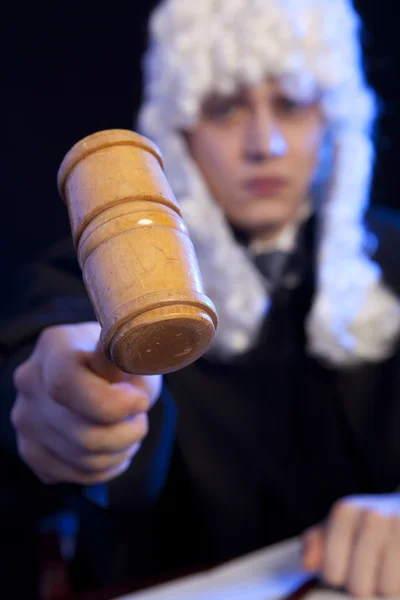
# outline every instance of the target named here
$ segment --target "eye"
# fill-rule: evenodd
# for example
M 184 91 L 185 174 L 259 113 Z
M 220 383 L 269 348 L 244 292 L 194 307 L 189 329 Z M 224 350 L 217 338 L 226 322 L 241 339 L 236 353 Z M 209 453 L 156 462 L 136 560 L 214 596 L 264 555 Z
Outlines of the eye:
M 203 110 L 203 114 L 208 120 L 221 121 L 227 120 L 235 116 L 243 106 L 243 103 L 240 98 L 234 97 L 213 97 L 204 104 Z
M 296 101 L 286 96 L 280 96 L 275 99 L 274 103 L 274 107 L 279 116 L 289 116 L 298 114 L 309 108 L 309 104 Z

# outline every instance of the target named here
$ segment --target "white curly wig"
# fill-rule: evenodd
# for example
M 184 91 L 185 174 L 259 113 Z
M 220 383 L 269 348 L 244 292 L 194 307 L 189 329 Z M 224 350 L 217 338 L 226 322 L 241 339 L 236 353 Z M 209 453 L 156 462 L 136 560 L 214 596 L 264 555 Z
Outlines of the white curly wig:
M 158 145 L 164 157 L 167 177 L 179 203 L 198 257 L 206 292 L 216 304 L 220 324 L 209 354 L 224 360 L 247 351 L 256 343 L 261 324 L 269 307 L 269 297 L 262 278 L 245 249 L 238 244 L 222 212 L 212 197 L 179 132 L 193 128 L 199 119 L 202 103 L 209 92 L 231 92 L 240 84 L 258 84 L 268 75 L 277 76 L 293 98 L 306 99 L 320 91 L 323 110 L 327 120 L 330 155 L 329 168 L 320 166 L 318 184 L 312 187 L 313 201 L 318 202 L 318 271 L 315 296 L 306 324 L 309 352 L 335 366 L 352 366 L 367 361 L 377 361 L 390 356 L 400 331 L 400 308 L 397 298 L 383 285 L 380 269 L 366 253 L 364 215 L 369 199 L 374 156 L 372 131 L 376 117 L 375 96 L 364 80 L 360 39 L 360 20 L 349 0 L 163 0 L 150 19 L 150 43 L 144 59 L 144 96 L 137 123 L 138 129 Z

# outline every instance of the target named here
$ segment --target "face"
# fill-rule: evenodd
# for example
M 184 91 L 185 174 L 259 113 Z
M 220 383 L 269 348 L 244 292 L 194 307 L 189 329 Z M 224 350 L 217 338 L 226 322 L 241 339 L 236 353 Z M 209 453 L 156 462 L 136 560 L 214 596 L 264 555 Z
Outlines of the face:
M 266 81 L 256 86 L 239 90 L 237 94 L 228 97 L 216 96 L 209 97 L 204 103 L 200 120 L 195 128 L 187 134 L 188 145 L 192 155 L 208 185 L 211 192 L 232 225 L 254 237 L 258 235 L 273 236 L 296 216 L 307 195 L 316 167 L 324 129 L 322 113 L 318 102 L 302 103 L 291 100 L 276 81 Z

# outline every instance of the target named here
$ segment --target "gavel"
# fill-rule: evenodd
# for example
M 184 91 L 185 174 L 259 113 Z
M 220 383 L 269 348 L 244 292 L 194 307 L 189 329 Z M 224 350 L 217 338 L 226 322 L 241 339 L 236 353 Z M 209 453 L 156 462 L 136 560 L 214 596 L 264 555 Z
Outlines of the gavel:
M 213 303 L 204 293 L 203 283 L 194 248 L 183 220 L 179 206 L 165 176 L 162 156 L 157 146 L 145 137 L 128 130 L 111 129 L 89 135 L 74 145 L 65 156 L 60 166 L 57 177 L 58 190 L 67 207 L 74 244 L 84 283 L 96 317 L 101 327 L 100 343 L 96 351 L 102 353 L 122 371 L 138 375 L 163 374 L 183 368 L 200 357 L 213 341 L 218 322 L 216 310 Z

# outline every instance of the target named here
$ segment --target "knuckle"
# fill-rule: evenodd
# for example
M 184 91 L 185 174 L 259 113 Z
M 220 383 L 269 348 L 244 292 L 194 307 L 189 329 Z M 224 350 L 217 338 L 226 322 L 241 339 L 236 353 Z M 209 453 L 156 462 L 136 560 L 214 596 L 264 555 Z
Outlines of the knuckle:
M 382 526 L 386 520 L 385 516 L 382 515 L 376 511 L 372 510 L 368 510 L 364 512 L 363 521 L 364 531 L 368 534 L 374 535 Z
M 74 442 L 80 455 L 87 455 L 113 453 L 123 449 L 123 439 L 120 433 L 118 426 L 112 425 L 102 425 L 88 426 L 82 425 L 75 428 L 74 437 Z
M 348 509 L 349 504 L 348 500 L 344 499 L 338 499 L 334 504 L 332 508 L 332 514 L 335 515 L 339 515 Z
M 138 415 L 129 422 L 119 423 L 112 425 L 102 425 L 89 428 L 75 434 L 75 442 L 80 453 L 89 455 L 98 454 L 110 454 L 114 455 L 117 453 L 128 452 L 132 453 L 148 432 L 148 420 L 146 415 Z
M 68 388 L 68 377 L 60 372 L 51 377 L 47 383 L 47 392 L 50 397 L 57 403 L 63 405 L 65 404 L 65 399 Z
M 109 468 L 107 457 L 101 456 L 84 456 L 75 461 L 75 468 L 82 474 L 84 474 L 80 476 L 87 476 L 94 475 L 97 473 L 101 473 L 105 471 Z
M 76 434 L 76 442 L 81 453 L 88 454 L 93 454 L 101 450 L 101 446 L 98 438 L 94 433 L 92 429 L 83 428 L 79 430 Z
M 51 350 L 54 344 L 55 334 L 55 326 L 50 326 L 43 329 L 39 335 L 35 346 L 34 353 L 40 356 L 45 355 Z
M 99 402 L 98 407 L 98 421 L 104 425 L 108 425 L 113 423 L 117 423 L 123 420 L 127 417 L 127 412 L 125 408 L 120 406 L 118 403 L 112 404 L 109 398 L 106 397 Z
M 108 426 L 120 422 L 127 418 L 127 413 L 126 408 L 122 406 L 118 398 L 104 392 L 97 392 L 95 397 L 89 391 L 85 397 L 86 406 L 88 410 L 90 410 L 97 423 L 101 426 Z
M 131 459 L 135 450 L 137 444 L 124 446 L 123 445 L 119 435 L 119 429 L 115 427 L 110 427 L 110 431 L 99 430 L 93 426 L 92 428 L 84 429 L 75 440 L 77 451 L 74 458 L 70 457 L 76 469 L 86 474 L 94 473 L 101 473 L 118 467 L 124 462 Z
M 38 338 L 37 346 L 47 346 L 48 343 L 52 344 L 53 341 L 56 334 L 61 328 L 60 326 L 54 325 L 53 326 L 49 326 L 44 328 L 41 332 Z
M 116 425 L 131 419 L 136 419 L 142 412 L 147 410 L 149 405 L 147 398 L 142 394 L 138 394 L 136 400 L 140 402 L 140 406 L 134 405 L 132 408 L 132 398 L 121 397 L 120 395 L 113 397 L 106 393 L 96 396 L 96 400 L 92 399 L 92 403 L 96 410 L 98 422 L 104 425 Z
M 13 376 L 13 380 L 14 386 L 18 389 L 19 389 L 24 385 L 25 377 L 25 364 L 20 364 L 14 371 Z
M 353 504 L 347 499 L 343 498 L 335 502 L 332 508 L 331 512 L 331 516 L 333 519 L 335 521 L 352 516 L 358 511 L 357 507 Z
M 13 382 L 14 386 L 18 392 L 22 392 L 28 394 L 29 394 L 31 388 L 30 373 L 31 372 L 29 359 L 23 363 L 16 368 L 13 374 Z

